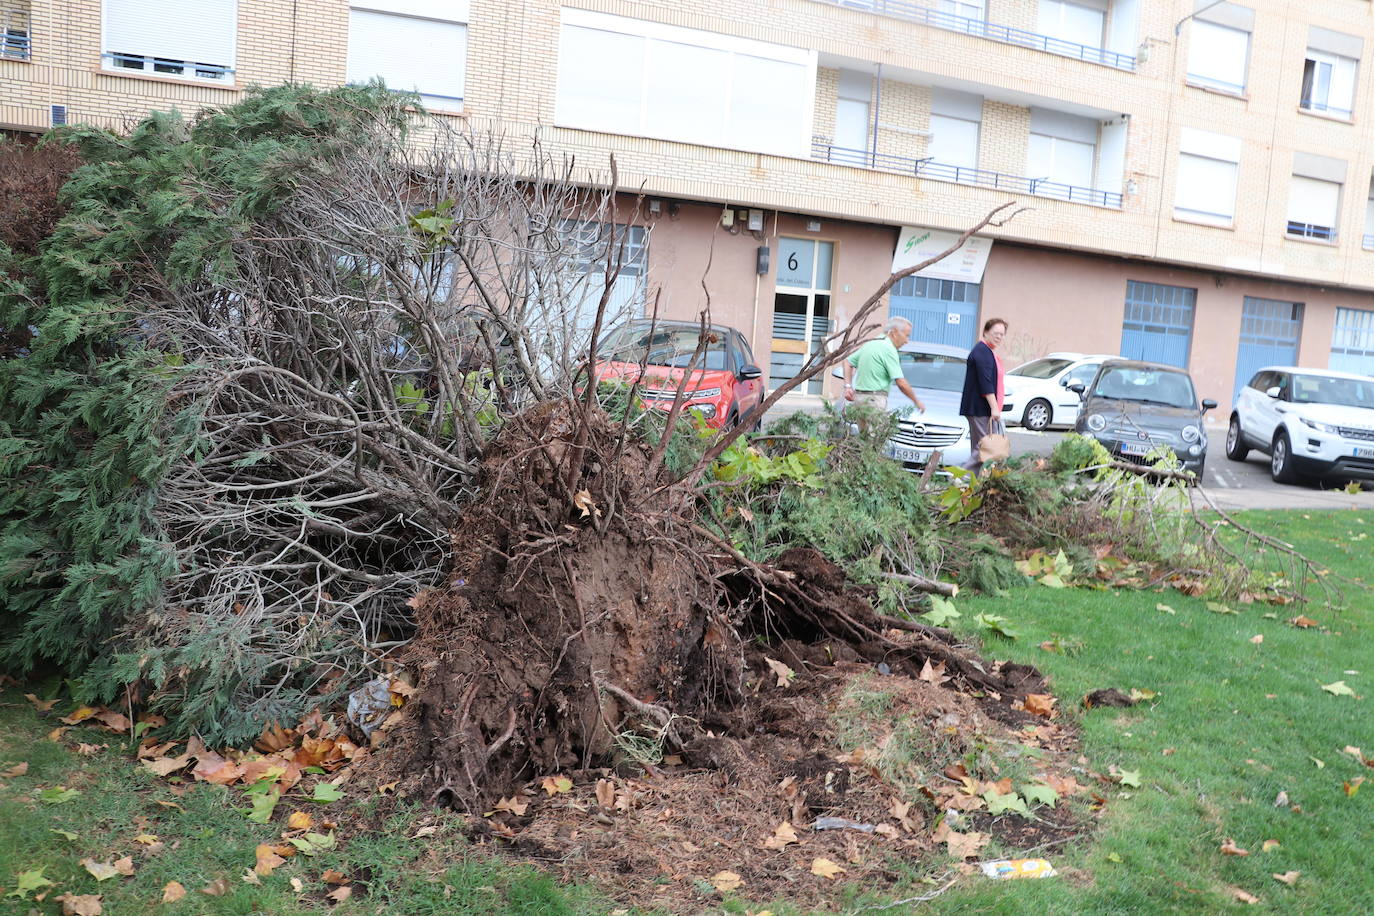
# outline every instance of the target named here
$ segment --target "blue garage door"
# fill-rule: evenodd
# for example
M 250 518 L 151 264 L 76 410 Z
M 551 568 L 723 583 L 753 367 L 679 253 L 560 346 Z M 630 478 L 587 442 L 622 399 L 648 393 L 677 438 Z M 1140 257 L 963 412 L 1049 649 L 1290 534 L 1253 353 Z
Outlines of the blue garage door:
M 1337 308 L 1329 365 L 1330 369 L 1374 376 L 1374 311 L 1343 308 Z
M 1244 300 L 1240 340 L 1237 357 L 1235 391 L 1237 395 L 1257 370 L 1267 365 L 1296 365 L 1304 304 L 1246 296 Z
M 892 290 L 890 300 L 890 316 L 907 318 L 913 324 L 912 341 L 944 344 L 971 348 L 978 338 L 978 309 L 980 297 L 980 284 L 921 277 L 907 277 L 897 283 Z
M 1196 289 L 1128 280 L 1120 355 L 1126 358 L 1153 361 L 1181 367 L 1187 367 L 1196 297 Z

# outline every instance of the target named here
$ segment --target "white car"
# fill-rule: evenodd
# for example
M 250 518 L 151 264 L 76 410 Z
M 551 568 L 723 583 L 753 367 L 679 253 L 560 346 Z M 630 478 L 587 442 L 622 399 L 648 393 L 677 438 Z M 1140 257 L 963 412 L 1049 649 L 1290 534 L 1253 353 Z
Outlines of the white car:
M 1276 482 L 1294 483 L 1306 477 L 1358 478 L 1374 479 L 1374 378 L 1341 372 L 1293 367 L 1267 367 L 1259 370 L 1239 393 L 1229 421 L 1226 443 L 1227 458 L 1242 462 L 1253 448 L 1269 455 L 1271 475 Z
M 899 349 L 899 356 L 903 375 L 926 407 L 924 414 L 916 412 L 912 403 L 894 384 L 889 391 L 887 409 L 891 412 L 909 411 L 899 418 L 897 431 L 887 444 L 887 454 L 912 470 L 924 468 L 936 451 L 940 452 L 939 465 L 962 465 L 970 459 L 970 442 L 967 421 L 959 412 L 969 350 L 960 347 L 911 341 Z
M 1080 398 L 1069 386 L 1078 383 L 1086 387 L 1093 379 L 1103 361 L 1120 357 L 1102 354 L 1086 354 L 1071 352 L 1055 352 L 1021 365 L 1007 372 L 1004 381 L 1005 394 L 1003 415 L 1008 425 L 1020 425 L 1039 432 L 1052 425 L 1073 427 L 1078 417 Z

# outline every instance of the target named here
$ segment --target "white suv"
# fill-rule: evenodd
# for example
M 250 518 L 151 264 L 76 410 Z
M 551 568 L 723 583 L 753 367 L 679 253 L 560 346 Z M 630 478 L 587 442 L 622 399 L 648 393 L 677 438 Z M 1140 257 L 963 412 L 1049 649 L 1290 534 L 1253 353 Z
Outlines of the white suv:
M 1290 367 L 1267 367 L 1257 372 L 1239 394 L 1229 422 L 1226 444 L 1227 458 L 1242 462 L 1253 448 L 1269 454 L 1272 479 L 1281 483 L 1295 483 L 1305 477 L 1361 478 L 1374 480 L 1374 378 L 1341 372 Z

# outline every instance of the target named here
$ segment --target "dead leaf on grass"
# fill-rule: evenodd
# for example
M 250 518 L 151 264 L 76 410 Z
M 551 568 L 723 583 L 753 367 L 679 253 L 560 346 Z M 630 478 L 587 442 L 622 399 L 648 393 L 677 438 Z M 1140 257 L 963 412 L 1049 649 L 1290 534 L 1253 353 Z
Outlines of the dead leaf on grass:
M 261 886 L 262 882 L 260 877 L 256 872 L 249 870 L 244 873 L 241 877 L 240 880 L 247 884 Z
M 126 856 L 116 860 L 112 865 L 118 874 L 125 876 L 134 876 L 135 870 L 131 856 Z
M 126 733 L 131 727 L 131 721 L 124 715 L 109 709 L 101 709 L 92 717 L 116 733 Z
M 314 818 L 310 813 L 303 811 L 293 811 L 289 816 L 287 820 L 287 827 L 291 830 L 310 830 L 314 825 Z
M 0 772 L 0 778 L 14 778 L 25 774 L 29 767 L 28 762 L 21 762 L 9 768 Z
M 343 885 L 326 894 L 327 898 L 336 904 L 341 903 L 349 899 L 353 892 L 352 886 Z
M 953 857 L 961 860 L 977 856 L 979 852 L 990 840 L 990 835 L 971 831 L 967 833 L 961 833 L 954 831 L 949 831 L 945 839 L 949 853 Z
M 191 755 L 187 753 L 177 757 L 160 757 L 142 760 L 144 766 L 159 777 L 166 777 L 190 764 Z
M 256 862 L 254 868 L 254 872 L 259 875 L 270 875 L 274 869 L 285 863 L 286 859 L 276 854 L 272 846 L 264 844 L 258 844 L 255 850 Z
M 92 707 L 80 705 L 69 715 L 58 720 L 68 725 L 76 725 L 96 715 L 98 710 Z
M 165 886 L 163 890 L 162 903 L 173 903 L 178 901 L 185 897 L 187 892 L 185 887 L 179 882 L 175 881 L 170 881 Z
M 1232 887 L 1230 889 L 1233 898 L 1238 902 L 1251 905 L 1260 903 L 1260 898 L 1240 888 Z
M 1032 714 L 1047 718 L 1053 717 L 1055 711 L 1054 706 L 1058 699 L 1048 694 L 1029 694 L 1025 697 L 1024 704 L 1025 710 Z
M 1303 628 L 1310 628 L 1320 626 L 1319 622 L 1303 615 L 1300 615 L 1289 620 L 1288 623 L 1294 627 Z
M 597 781 L 595 792 L 598 803 L 603 807 L 608 809 L 614 807 L 616 794 L 614 783 L 610 780 L 604 778 Z
M 741 876 L 734 872 L 730 871 L 720 871 L 711 878 L 710 882 L 717 891 L 723 894 L 733 891 L 740 887 L 743 882 Z
M 1261 644 L 1264 642 L 1264 638 L 1263 634 L 1256 634 L 1255 636 L 1251 637 L 1249 641 L 1253 644 Z
M 568 777 L 562 776 L 555 777 L 551 776 L 544 778 L 541 783 L 541 788 L 550 796 L 570 792 L 573 787 L 573 783 Z
M 321 876 L 321 881 L 327 884 L 341 884 L 350 883 L 350 879 L 346 877 L 343 873 L 333 869 L 327 869 Z
M 1262 845 L 1262 852 L 1268 852 L 1273 849 L 1277 848 L 1281 845 L 1279 841 L 1275 839 L 1266 839 Z
M 790 822 L 784 821 L 776 827 L 773 835 L 764 840 L 762 846 L 766 849 L 776 850 L 781 849 L 792 843 L 800 843 L 800 840 L 794 828 Z
M 1292 870 L 1282 873 L 1275 873 L 1271 875 L 1275 880 L 1289 886 L 1293 886 L 1301 875 L 1301 871 L 1296 870 Z
M 90 858 L 82 858 L 79 863 L 90 874 L 99 882 L 110 879 L 120 874 L 120 872 L 113 864 L 109 863 L 98 862 Z
M 109 747 L 108 743 L 99 745 L 84 743 L 80 743 L 75 746 L 75 751 L 78 755 L 85 756 L 94 756 L 98 754 Z
M 846 870 L 842 867 L 828 858 L 814 858 L 811 867 L 811 874 L 833 880 Z
M 57 697 L 51 700 L 42 701 L 38 699 L 34 694 L 24 694 L 24 698 L 32 704 L 38 712 L 43 713 L 48 712 L 58 701 Z
M 1356 777 L 1343 783 L 1343 790 L 1348 797 L 1353 797 L 1358 791 L 1361 784 L 1365 781 L 1365 777 Z
M 1220 847 L 1222 854 L 1242 857 L 1250 855 L 1249 851 L 1238 847 L 1230 837 L 1224 839 Z
M 494 811 L 503 811 L 518 816 L 524 816 L 528 808 L 528 803 L 519 795 L 500 799 L 494 807 Z M 555 791 L 567 791 L 572 787 L 569 784 L 569 789 L 558 789 Z M 547 785 L 544 790 L 548 791 Z M 555 792 L 550 792 L 551 796 Z
M 230 885 L 227 879 L 221 877 L 209 883 L 205 887 L 201 888 L 199 892 L 208 896 L 218 897 L 227 894 L 230 889 Z
M 100 916 L 103 912 L 102 895 L 77 895 L 66 893 L 53 899 L 61 903 L 63 916 Z

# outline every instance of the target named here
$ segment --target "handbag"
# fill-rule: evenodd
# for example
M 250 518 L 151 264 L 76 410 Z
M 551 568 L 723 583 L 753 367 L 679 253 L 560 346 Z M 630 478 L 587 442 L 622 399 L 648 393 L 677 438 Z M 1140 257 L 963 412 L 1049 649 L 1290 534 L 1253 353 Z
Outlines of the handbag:
M 1010 457 L 1011 450 L 1010 441 L 1005 432 L 1005 425 L 999 420 L 990 427 L 990 432 L 979 440 L 977 451 L 977 460 L 981 463 L 985 463 L 1003 461 Z

